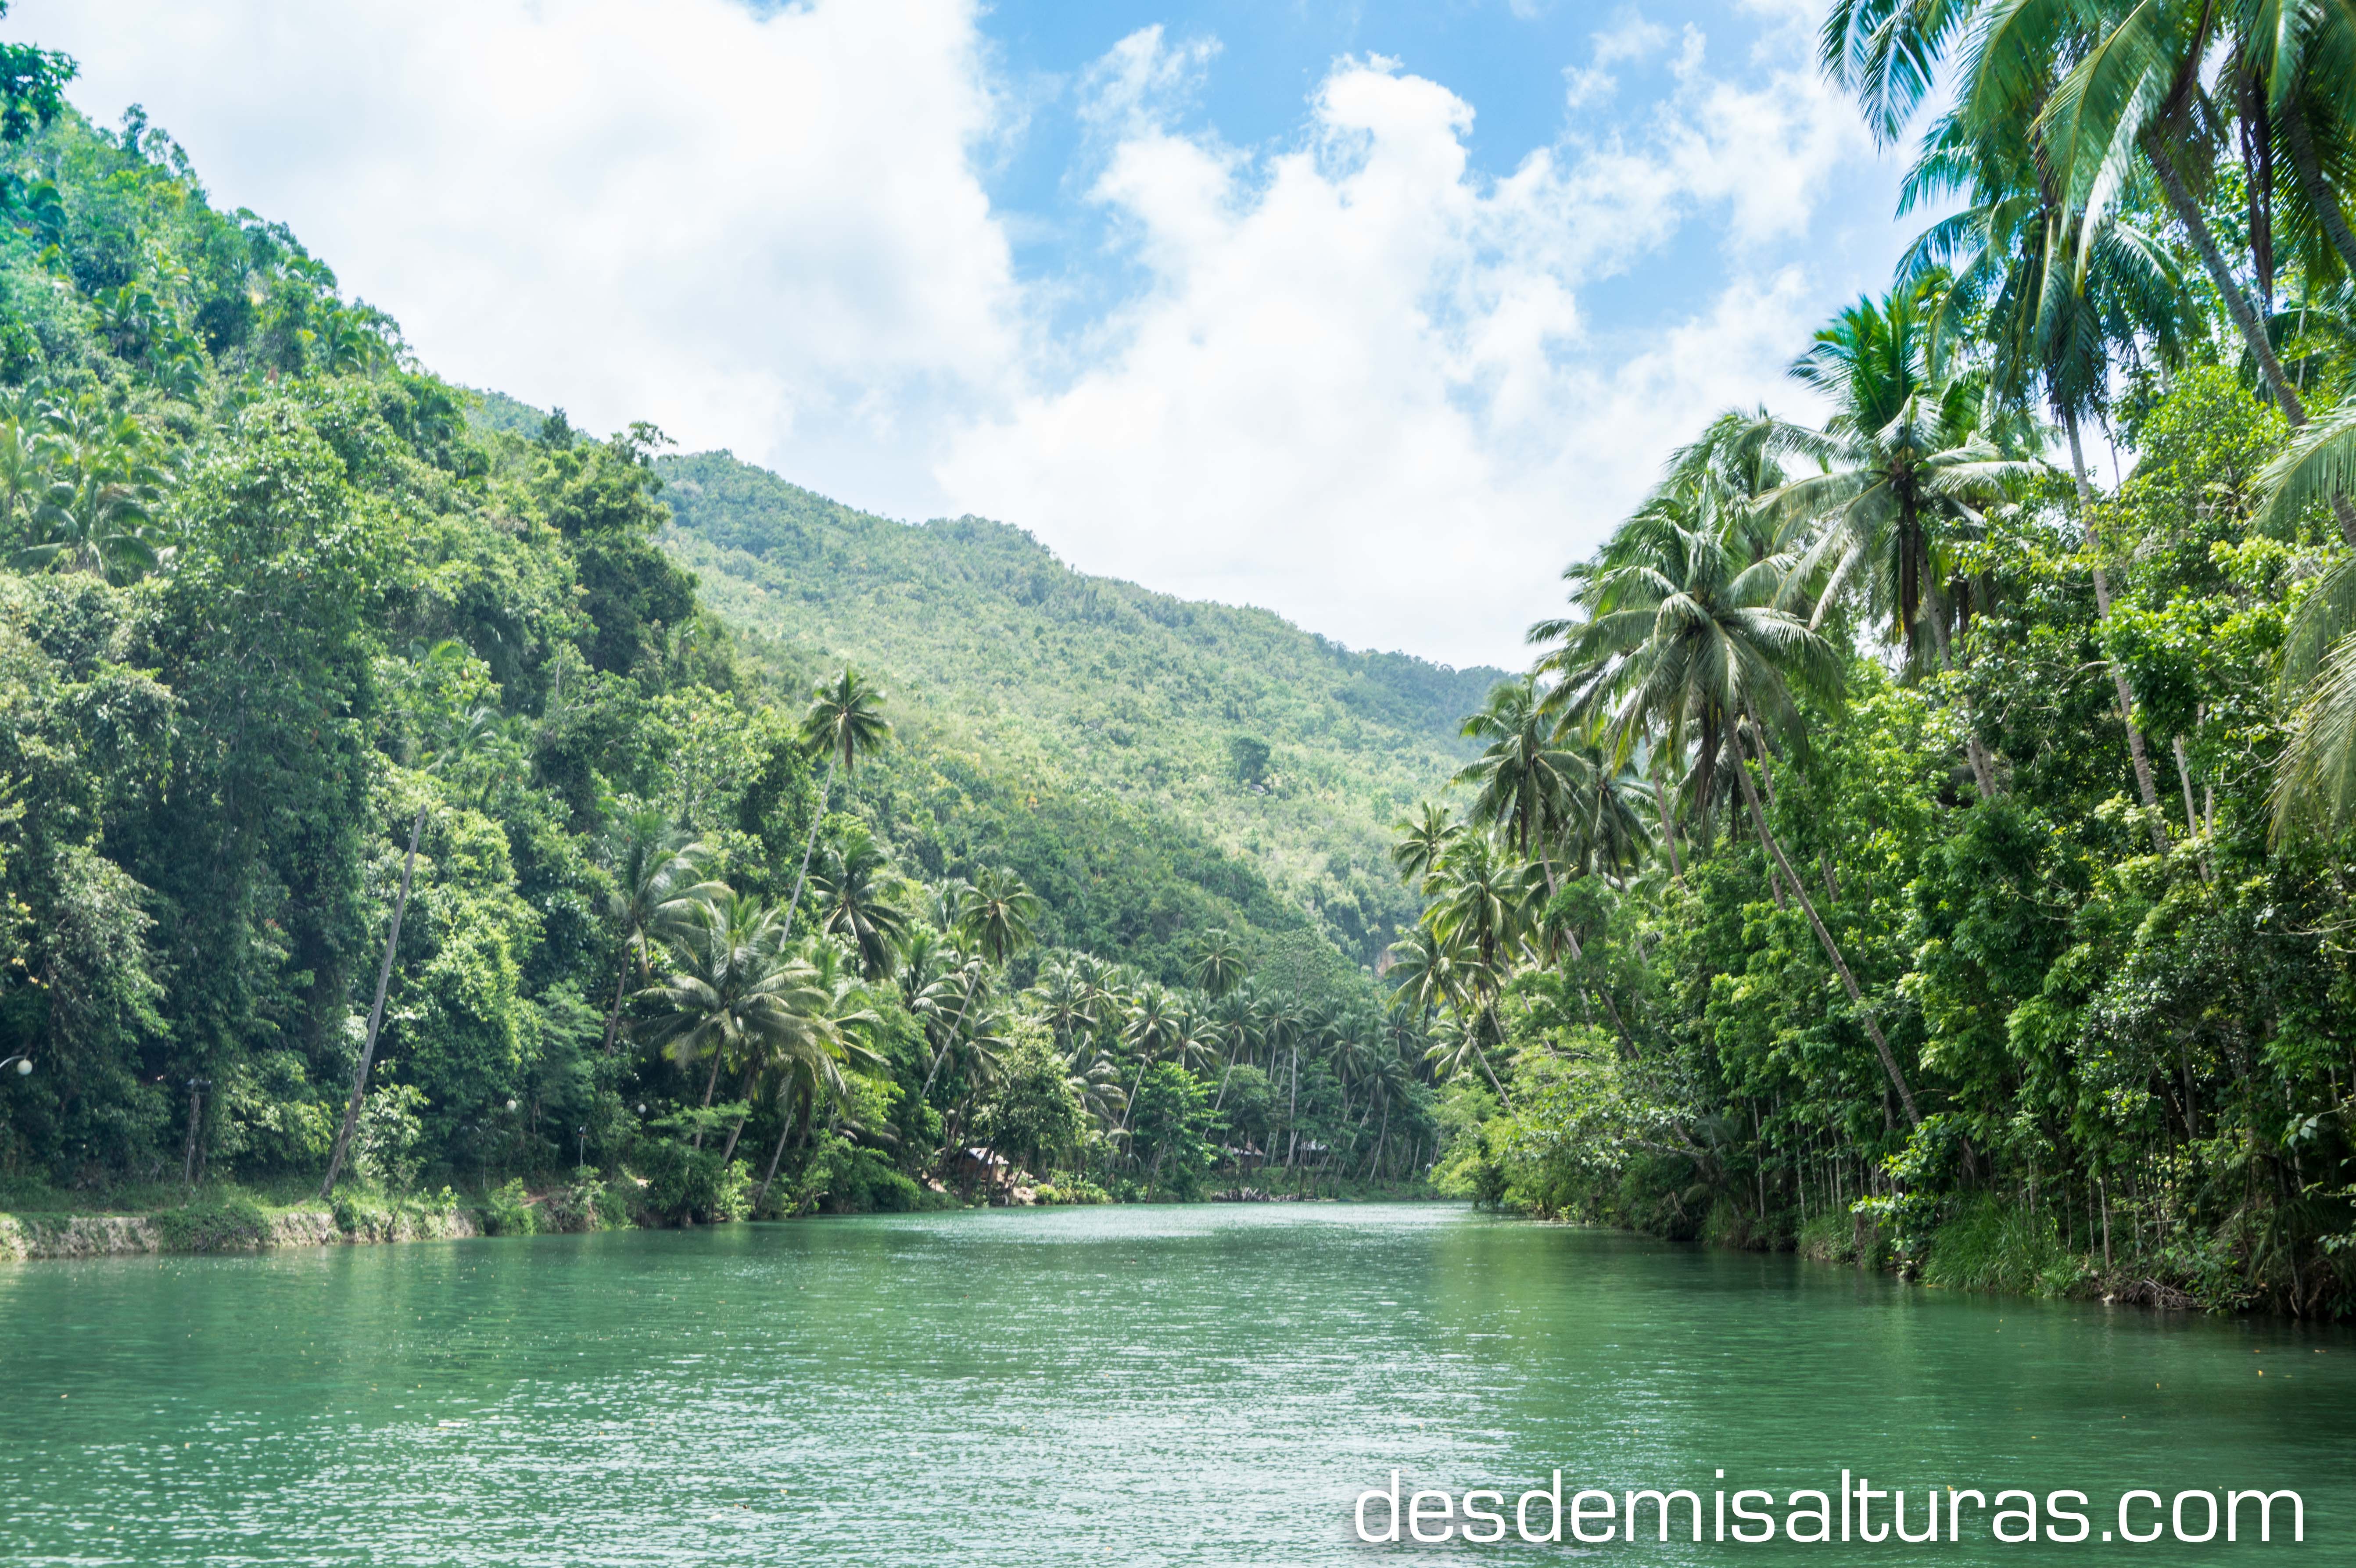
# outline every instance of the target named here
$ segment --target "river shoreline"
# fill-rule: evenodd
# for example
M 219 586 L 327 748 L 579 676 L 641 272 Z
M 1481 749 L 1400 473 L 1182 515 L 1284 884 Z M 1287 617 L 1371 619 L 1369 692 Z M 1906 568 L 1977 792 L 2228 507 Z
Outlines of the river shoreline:
M 271 1208 L 241 1200 L 134 1213 L 0 1212 L 0 1264 L 166 1253 L 191 1254 L 262 1252 L 283 1248 L 466 1238 L 488 1233 L 484 1213 L 474 1206 L 411 1200 L 382 1202 L 339 1200 L 337 1204 Z

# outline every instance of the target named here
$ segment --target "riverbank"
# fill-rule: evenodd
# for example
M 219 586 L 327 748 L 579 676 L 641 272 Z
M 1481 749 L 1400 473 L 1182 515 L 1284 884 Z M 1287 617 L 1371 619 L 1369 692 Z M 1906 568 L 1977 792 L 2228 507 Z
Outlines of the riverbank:
M 477 1236 L 493 1229 L 482 1206 L 430 1199 L 340 1198 L 333 1204 L 274 1205 L 245 1194 L 208 1197 L 145 1212 L 0 1211 L 0 1263 L 145 1254 L 252 1252 L 284 1247 L 386 1243 Z
M 593 1174 L 585 1180 L 534 1188 L 519 1179 L 482 1192 L 392 1196 L 378 1192 L 342 1190 L 331 1203 L 321 1203 L 305 1189 L 275 1189 L 214 1183 L 193 1195 L 169 1186 L 117 1191 L 97 1206 L 70 1202 L 64 1193 L 36 1192 L 0 1210 L 0 1263 L 148 1254 L 258 1252 L 284 1247 L 363 1244 L 488 1236 L 676 1227 L 634 1202 L 619 1179 L 610 1184 Z M 1048 1183 L 971 1196 L 929 1188 L 939 1207 L 1052 1207 L 1096 1203 L 1118 1205 L 1123 1200 L 1089 1183 L 1067 1183 L 1061 1189 Z M 1204 1193 L 1197 1202 L 1364 1202 L 1430 1200 L 1430 1189 L 1343 1184 L 1315 1195 L 1236 1186 Z
M 2094 1237 L 2064 1230 L 2053 1214 L 1989 1198 L 1963 1207 L 1909 1235 L 1898 1235 L 1871 1215 L 1847 1211 L 1815 1216 L 1795 1233 L 1758 1234 L 1739 1222 L 1710 1226 L 1700 1238 L 1708 1244 L 1751 1252 L 1792 1252 L 1810 1261 L 1886 1274 L 1932 1286 L 1971 1293 L 2139 1306 L 2169 1311 L 2297 1316 L 2271 1311 L 2250 1287 L 2242 1252 L 2233 1238 L 2220 1235 L 2178 1236 L 2153 1246 L 2138 1230 L 2131 1238 L 2123 1231 L 2110 1256 L 2083 1246 Z

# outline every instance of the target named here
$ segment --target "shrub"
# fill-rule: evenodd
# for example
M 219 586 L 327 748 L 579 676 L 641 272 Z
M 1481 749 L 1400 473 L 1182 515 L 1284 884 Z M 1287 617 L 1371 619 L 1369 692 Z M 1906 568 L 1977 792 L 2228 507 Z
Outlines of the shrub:
M 617 1185 L 606 1182 L 598 1169 L 593 1168 L 580 1174 L 573 1183 L 547 1193 L 540 1203 L 542 1229 L 552 1232 L 583 1232 L 629 1227 L 631 1221 L 629 1199 Z
M 2084 1261 L 2063 1245 L 2052 1217 L 1991 1195 L 1976 1201 L 1933 1233 L 1922 1263 L 1922 1279 L 1931 1284 L 1962 1289 L 2053 1296 L 2065 1294 L 2086 1275 Z
M 641 1144 L 636 1157 L 648 1182 L 638 1200 L 656 1222 L 669 1225 L 740 1221 L 749 1213 L 750 1174 L 743 1161 L 732 1160 L 723 1167 L 715 1149 L 697 1149 L 674 1138 L 655 1138 Z
M 484 1207 L 485 1229 L 487 1234 L 499 1236 L 531 1235 L 539 1229 L 539 1218 L 523 1181 L 516 1178 L 487 1197 Z
M 192 1204 L 156 1214 L 152 1221 L 166 1250 L 200 1253 L 261 1247 L 269 1241 L 269 1220 L 256 1205 L 241 1198 Z

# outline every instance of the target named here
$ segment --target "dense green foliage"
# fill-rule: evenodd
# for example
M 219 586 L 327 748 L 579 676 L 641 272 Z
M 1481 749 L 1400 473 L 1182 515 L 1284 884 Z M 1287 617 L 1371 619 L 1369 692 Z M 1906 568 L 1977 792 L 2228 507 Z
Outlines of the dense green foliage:
M 1355 653 L 1301 631 L 1266 611 L 1183 601 L 1070 571 L 1021 529 L 972 517 L 910 527 L 850 509 L 717 453 L 659 461 L 676 522 L 665 540 L 702 581 L 707 601 L 733 622 L 773 635 L 780 656 L 809 668 L 847 659 L 886 678 L 927 709 L 935 753 L 984 759 L 1002 777 L 1080 780 L 1119 801 L 1128 822 L 1179 824 L 1261 872 L 1279 894 L 1311 912 L 1335 944 L 1370 965 L 1415 912 L 1383 864 L 1383 825 L 1467 758 L 1455 720 L 1497 677 L 1495 670 L 1450 670 L 1400 655 Z M 1110 808 L 1076 797 L 1059 808 L 1076 816 Z M 1201 872 L 1182 866 L 1180 881 L 1202 881 Z
M 2356 951 L 2351 951 L 2353 595 L 2356 522 L 2329 451 L 2349 422 L 2356 254 L 2333 231 L 2351 162 L 2345 16 L 2306 13 L 2279 36 L 2235 33 L 2230 9 L 2028 5 L 1939 10 L 1844 5 L 1826 31 L 1827 64 L 1895 136 L 1922 88 L 1912 66 L 1959 45 L 1957 109 L 1929 130 L 1912 190 L 1964 198 L 1912 254 L 1889 296 L 1846 310 L 1793 367 L 1831 411 L 1816 429 L 1740 411 L 1714 421 L 1593 559 L 1569 568 L 1570 613 L 1537 628 L 1537 679 L 1493 701 L 1468 823 L 1432 812 L 1407 825 L 1396 858 L 1429 903 L 1396 994 L 1406 1011 L 1431 1015 L 1453 1080 L 1445 1184 L 1490 1201 L 1606 1217 L 1665 1232 L 1890 1262 L 1940 1283 L 2340 1316 L 2356 1309 Z M 2107 493 L 2082 457 L 2090 430 L 2115 431 L 2123 459 Z
M 439 382 L 281 226 L 213 208 L 179 148 L 134 112 L 116 133 L 37 102 L 0 159 L 0 1182 L 37 1205 L 152 1200 L 156 1188 L 230 1179 L 264 1193 L 317 1185 L 359 1231 L 457 1184 L 501 1231 L 921 1205 L 1052 1176 L 1058 1198 L 1200 1191 L 1215 1171 L 1281 1163 L 1294 1183 L 1413 1180 L 1436 1143 L 1419 1046 L 1384 1019 L 1370 982 L 1290 897 L 1162 798 L 1078 784 L 1048 756 L 975 734 L 949 703 L 812 658 L 819 634 L 771 616 L 777 637 L 731 632 L 661 545 L 671 526 L 651 428 L 589 440 L 562 419 Z M 1444 671 L 1346 656 L 1247 614 L 1267 657 L 1318 658 L 1384 716 L 1452 705 Z M 1380 908 L 1344 917 L 1337 902 L 1323 925 L 1377 950 Z M 968 551 L 978 581 L 999 571 L 987 532 Z M 1266 758 L 1246 784 L 1287 799 Z

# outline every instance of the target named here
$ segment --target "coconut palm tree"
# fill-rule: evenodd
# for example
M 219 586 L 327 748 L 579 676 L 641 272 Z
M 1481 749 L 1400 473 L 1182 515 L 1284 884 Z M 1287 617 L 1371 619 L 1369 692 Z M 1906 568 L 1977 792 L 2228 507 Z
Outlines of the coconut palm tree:
M 1132 1101 L 1147 1070 L 1156 1061 L 1172 1053 L 1185 1033 L 1183 1004 L 1175 994 L 1158 983 L 1148 982 L 1139 987 L 1127 1008 L 1120 1038 L 1136 1058 L 1136 1075 L 1128 1091 Z
M 2336 832 L 2356 813 L 2356 556 L 2346 556 L 2311 586 L 2286 635 L 2280 677 L 2282 698 L 2292 717 L 2291 735 L 2277 767 L 2274 803 L 2276 840 L 2297 825 L 2310 824 Z M 2325 495 L 2356 487 L 2356 409 L 2308 427 L 2262 474 L 2258 525 L 2278 533 L 2291 534 L 2301 511 Z
M 892 971 L 897 947 L 908 938 L 914 918 L 898 901 L 898 879 L 892 874 L 888 859 L 864 825 L 849 824 L 838 834 L 811 879 L 822 931 L 848 942 L 857 955 L 862 973 L 870 979 L 886 978 Z
M 799 725 L 800 739 L 815 752 L 824 752 L 829 764 L 808 834 L 800 868 L 783 917 L 789 928 L 800 901 L 819 827 L 830 806 L 837 773 L 852 773 L 858 762 L 882 747 L 892 737 L 892 725 L 883 715 L 884 694 L 847 665 L 835 676 L 815 687 Z
M 670 946 L 670 974 L 638 995 L 657 1009 L 642 1033 L 682 1068 L 707 1058 L 711 1064 L 701 1104 L 710 1106 L 723 1065 L 748 1061 L 755 1051 L 779 1048 L 791 1034 L 811 1030 L 817 1009 L 810 988 L 812 972 L 806 958 L 787 953 L 787 930 L 779 912 L 752 895 L 734 892 L 694 906 Z
M 1249 973 L 1249 959 L 1241 944 L 1226 929 L 1215 928 L 1205 932 L 1195 945 L 1188 968 L 1189 981 L 1214 1000 L 1227 997 L 1245 982 Z
M 149 531 L 169 476 L 148 456 L 149 437 L 128 413 L 110 419 L 89 405 L 56 412 L 50 482 L 33 509 L 34 541 L 16 552 L 10 563 L 25 570 L 57 565 L 120 581 L 155 569 L 162 559 Z
M 603 1043 L 608 1054 L 616 1048 L 626 987 L 634 966 L 643 981 L 650 979 L 654 952 L 686 933 L 695 906 L 727 894 L 725 885 L 701 876 L 710 850 L 659 811 L 647 808 L 625 817 L 606 837 L 606 860 L 614 883 L 605 895 L 606 912 L 621 935 L 623 949 Z
M 1558 885 L 1550 848 L 1575 815 L 1582 788 L 1587 783 L 1585 759 L 1560 744 L 1558 722 L 1543 713 L 1535 676 L 1526 675 L 1494 687 L 1483 708 L 1462 722 L 1461 734 L 1489 743 L 1476 759 L 1455 774 L 1452 782 L 1472 785 L 1476 791 L 1468 816 L 1474 826 L 1494 828 L 1526 861 L 1536 858 L 1550 893 Z
M 2261 310 L 2227 258 L 2187 171 L 2213 168 L 2221 129 L 2270 100 L 2289 109 L 2312 143 L 2312 104 L 2332 116 L 2348 101 L 2347 24 L 2336 6 L 2220 5 L 2209 0 L 2011 0 L 1982 6 L 1966 0 L 1844 0 L 1825 29 L 1826 63 L 1865 101 L 1877 133 L 1893 137 L 1931 90 L 1937 66 L 1961 38 L 1970 38 L 1954 87 L 1956 127 L 1964 137 L 2010 140 L 2034 146 L 2062 210 L 2076 217 L 2080 253 L 2102 240 L 2108 217 L 2144 189 L 2156 189 L 2192 247 L 2254 366 L 2294 432 L 2309 419 L 2300 391 L 2281 365 Z M 2263 292 L 2272 287 L 2264 157 L 2253 161 L 2252 260 Z M 2340 492 L 2327 496 L 2346 540 L 2356 544 L 2356 505 Z M 2344 211 L 2332 197 L 2315 213 L 2325 225 Z M 2270 130 L 2247 144 L 2272 146 Z
M 1762 844 L 1794 891 L 1912 1124 L 1920 1113 L 1885 1036 L 1867 1008 L 1853 973 L 1772 833 L 1751 782 L 1745 747 L 1758 742 L 1768 727 L 1803 741 L 1805 734 L 1793 687 L 1835 700 L 1842 686 L 1837 653 L 1821 634 L 1776 603 L 1783 581 L 1796 563 L 1783 556 L 1750 561 L 1742 531 L 1724 517 L 1744 507 L 1685 509 L 1664 504 L 1642 511 L 1622 531 L 1635 530 L 1613 566 L 1578 575 L 1588 615 L 1534 627 L 1531 638 L 1560 642 L 1540 665 L 1561 675 L 1565 711 L 1602 720 L 1623 753 L 1642 736 L 1654 736 L 1673 756 L 1695 759 L 1686 786 L 1705 817 L 1713 796 L 1731 786 L 1746 805 Z
M 1011 870 L 993 867 L 980 871 L 958 911 L 957 935 L 993 963 L 1000 965 L 1035 939 L 1035 925 L 1043 908 L 1039 900 Z
M 1966 377 L 1939 377 L 1932 363 L 1929 300 L 1945 278 L 1932 274 L 1895 288 L 1880 302 L 1862 298 L 1816 334 L 1814 347 L 1793 366 L 1791 373 L 1833 405 L 1820 453 L 1828 469 L 1788 481 L 1761 499 L 1762 510 L 1815 523 L 1821 531 L 1799 562 L 1797 576 L 1806 581 L 1826 571 L 1815 616 L 1818 623 L 1845 589 L 1856 592 L 1871 613 L 1887 620 L 1891 640 L 1917 658 L 1934 651 L 1939 663 L 1952 666 L 1951 630 L 1961 605 L 1948 589 L 1958 575 L 1954 547 L 1979 533 L 1982 510 L 2007 499 L 2007 489 L 2033 476 L 2039 464 L 2001 455 L 1977 431 L 1978 390 Z
M 2061 204 L 2031 145 L 1997 126 L 1969 136 L 1952 114 L 1935 132 L 1908 178 L 1902 207 L 1962 196 L 1966 205 L 1926 230 L 1901 264 L 1901 276 L 1944 284 L 1936 296 L 1929 356 L 1935 370 L 1950 342 L 1975 338 L 1985 344 L 1990 394 L 2002 405 L 2024 411 L 2040 403 L 2059 419 L 2066 437 L 2081 526 L 2088 539 L 2097 619 L 2108 620 L 2113 598 L 2081 433 L 2083 421 L 2104 415 L 2115 347 L 2172 364 L 2190 329 L 2181 275 L 2166 246 L 2115 215 L 2099 219 L 2104 229 L 2090 245 L 2078 240 L 2080 219 Z M 2135 700 L 2124 667 L 2105 651 L 2104 658 L 2155 848 L 2164 855 L 2167 843 L 2146 736 L 2134 721 Z
M 872 1042 L 883 1021 L 857 976 L 847 971 L 841 950 L 830 942 L 809 943 L 800 955 L 809 972 L 798 993 L 814 1010 L 815 1027 L 803 1035 L 771 1035 L 755 1042 L 756 1071 L 776 1073 L 781 1117 L 780 1132 L 753 1201 L 756 1211 L 773 1182 L 790 1133 L 806 1137 L 817 1097 L 825 1093 L 839 1106 L 851 1097 L 850 1072 L 876 1076 L 888 1072 L 889 1063 Z M 741 1116 L 721 1157 L 724 1166 L 744 1123 Z M 864 1128 L 869 1135 L 880 1135 L 880 1129 Z
M 1464 830 L 1443 806 L 1428 800 L 1419 804 L 1413 815 L 1393 826 L 1398 837 L 1390 854 L 1403 881 L 1422 891 L 1448 848 Z

